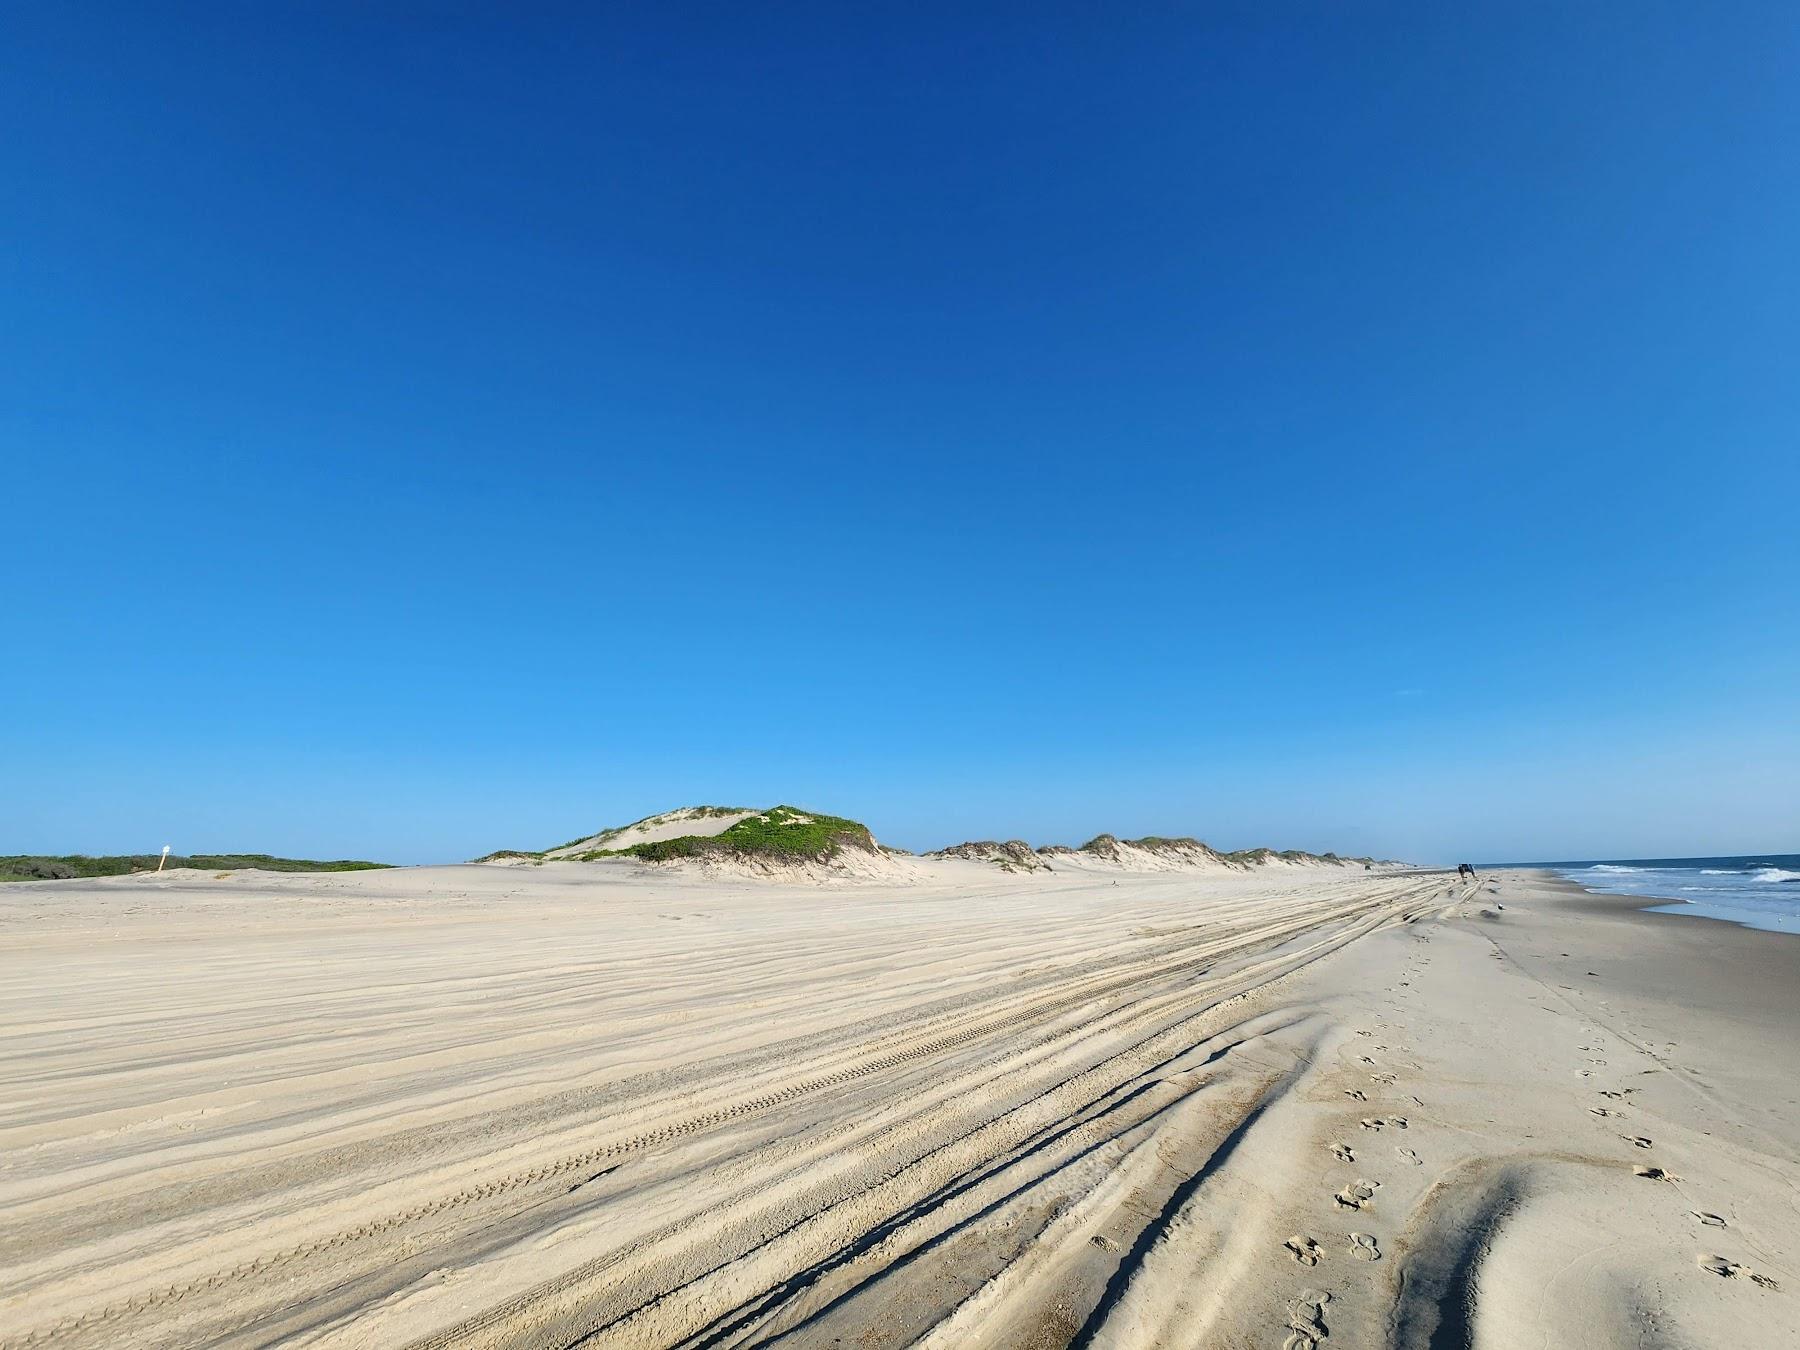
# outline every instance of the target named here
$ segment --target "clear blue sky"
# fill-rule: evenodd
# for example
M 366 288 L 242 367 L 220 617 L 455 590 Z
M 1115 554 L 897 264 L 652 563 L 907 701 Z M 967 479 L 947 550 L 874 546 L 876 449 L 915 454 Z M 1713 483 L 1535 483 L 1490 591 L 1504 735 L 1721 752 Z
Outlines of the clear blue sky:
M 1316 5 L 1105 6 L 14 6 L 0 22 L 0 442 L 5 464 L 0 852 L 243 849 L 423 862 L 536 845 L 688 801 L 797 802 L 853 815 L 914 848 L 980 835 L 1076 842 L 1102 829 L 1441 859 L 1713 853 L 1800 846 L 1800 11 L 1790 4 Z

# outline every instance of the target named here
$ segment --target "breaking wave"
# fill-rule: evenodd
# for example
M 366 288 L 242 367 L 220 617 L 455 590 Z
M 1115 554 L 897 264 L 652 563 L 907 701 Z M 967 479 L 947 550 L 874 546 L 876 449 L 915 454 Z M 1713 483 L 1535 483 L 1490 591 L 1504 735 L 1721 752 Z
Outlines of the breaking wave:
M 1768 854 L 1758 856 L 1681 859 L 1666 862 L 1598 863 L 1564 869 L 1562 874 L 1591 891 L 1673 901 L 1711 917 L 1786 931 L 1800 931 L 1800 855 Z

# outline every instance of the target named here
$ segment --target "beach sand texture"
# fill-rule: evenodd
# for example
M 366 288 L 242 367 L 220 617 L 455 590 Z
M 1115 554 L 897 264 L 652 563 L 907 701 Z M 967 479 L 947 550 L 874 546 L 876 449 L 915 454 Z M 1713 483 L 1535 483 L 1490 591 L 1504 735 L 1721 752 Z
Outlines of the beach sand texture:
M 1015 875 L 978 861 L 916 859 L 900 884 L 772 884 L 619 864 L 441 868 L 321 875 L 183 873 L 0 888 L 0 1342 L 7 1346 L 396 1346 L 1477 1347 L 1774 1346 L 1800 1343 L 1800 939 L 1659 915 L 1527 872 L 1482 879 L 1324 868 L 1214 875 L 1079 868 Z

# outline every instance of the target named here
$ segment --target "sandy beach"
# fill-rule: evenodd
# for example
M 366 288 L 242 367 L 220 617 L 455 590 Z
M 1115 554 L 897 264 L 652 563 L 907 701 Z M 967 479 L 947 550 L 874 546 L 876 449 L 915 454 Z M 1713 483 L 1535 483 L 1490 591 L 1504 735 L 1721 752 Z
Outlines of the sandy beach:
M 1659 914 L 1534 873 L 1454 874 L 1301 867 L 1230 876 L 1069 866 L 1022 876 L 974 860 L 914 860 L 898 883 L 770 884 L 621 863 L 451 867 L 322 875 L 176 873 L 0 888 L 0 1342 L 7 1346 L 384 1346 L 1492 1347 L 1773 1346 L 1800 1342 L 1800 938 Z

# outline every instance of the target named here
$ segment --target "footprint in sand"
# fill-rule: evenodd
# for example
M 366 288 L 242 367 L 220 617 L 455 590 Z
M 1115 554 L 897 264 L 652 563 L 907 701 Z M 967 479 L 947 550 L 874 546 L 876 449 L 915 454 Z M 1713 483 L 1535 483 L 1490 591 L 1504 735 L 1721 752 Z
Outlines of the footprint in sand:
M 1360 1123 L 1362 1129 L 1377 1131 L 1389 1127 L 1403 1130 L 1408 1128 L 1408 1123 L 1405 1117 L 1376 1117 L 1363 1119 Z
M 1349 1235 L 1351 1255 L 1361 1260 L 1372 1261 L 1379 1260 L 1381 1256 L 1375 1237 L 1367 1233 L 1353 1232 Z
M 1728 1279 L 1746 1279 L 1765 1289 L 1778 1290 L 1779 1286 L 1775 1280 L 1718 1255 L 1698 1254 L 1697 1262 L 1701 1268 Z
M 1304 1235 L 1296 1235 L 1285 1241 L 1284 1246 L 1296 1262 L 1309 1267 L 1316 1265 L 1324 1253 L 1316 1241 Z
M 1709 1226 L 1722 1228 L 1727 1226 L 1726 1220 L 1716 1214 L 1695 1211 L 1691 1212 L 1691 1216 L 1703 1224 Z
M 1323 1309 L 1331 1297 L 1328 1292 L 1306 1289 L 1301 1291 L 1290 1307 L 1287 1325 L 1290 1333 L 1283 1343 L 1285 1350 L 1312 1350 L 1328 1333 L 1323 1318 Z
M 1361 1179 L 1347 1185 L 1334 1196 L 1335 1203 L 1342 1209 L 1358 1210 L 1370 1204 L 1375 1191 L 1382 1183 Z
M 1373 1058 L 1367 1055 L 1359 1056 L 1359 1061 L 1366 1065 L 1374 1065 L 1375 1061 Z
M 1390 1086 L 1396 1082 L 1396 1075 L 1385 1072 L 1370 1075 L 1371 1081 L 1379 1085 Z
M 1370 1037 L 1374 1034 L 1372 1030 L 1359 1029 L 1355 1031 L 1356 1036 L 1366 1037 Z
M 1414 1165 L 1422 1165 L 1422 1160 L 1416 1152 L 1407 1148 L 1396 1146 L 1395 1151 L 1397 1155 Z
M 1331 1149 L 1335 1157 L 1342 1162 L 1351 1163 L 1355 1161 L 1355 1155 L 1351 1146 L 1342 1142 L 1336 1142 L 1331 1145 Z
M 1638 1165 L 1634 1167 L 1634 1174 L 1640 1178 L 1674 1182 L 1680 1178 L 1660 1167 Z
M 1647 1149 L 1653 1146 L 1653 1140 L 1647 1137 L 1621 1135 L 1622 1139 L 1641 1149 Z
M 1603 1118 L 1609 1118 L 1622 1117 L 1624 1113 L 1601 1107 L 1597 1108 L 1590 1108 L 1590 1113 Z
M 1366 1095 L 1360 1090 L 1345 1090 L 1345 1095 L 1355 1101 L 1367 1101 Z

